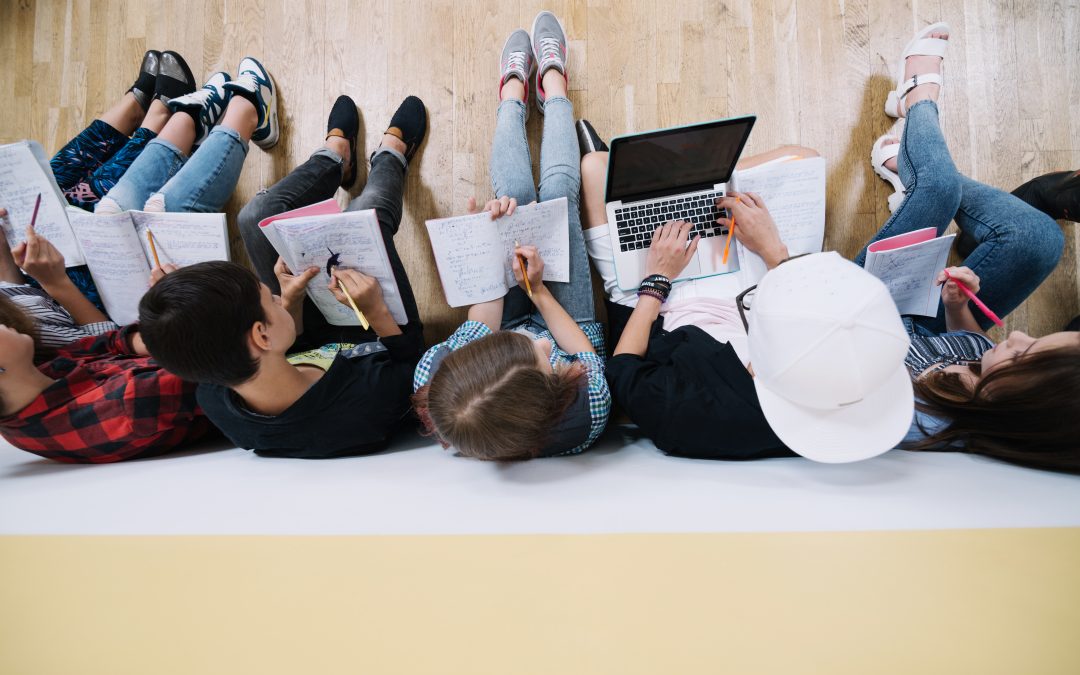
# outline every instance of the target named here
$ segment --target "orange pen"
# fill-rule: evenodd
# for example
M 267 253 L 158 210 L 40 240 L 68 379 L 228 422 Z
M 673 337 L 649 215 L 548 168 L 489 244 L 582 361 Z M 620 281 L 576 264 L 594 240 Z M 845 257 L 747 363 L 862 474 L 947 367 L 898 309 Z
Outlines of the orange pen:
M 735 226 L 735 217 L 733 209 L 731 212 L 729 231 L 726 241 L 722 259 L 722 264 L 727 264 L 732 237 Z M 736 202 L 741 203 L 741 199 L 736 196 Z

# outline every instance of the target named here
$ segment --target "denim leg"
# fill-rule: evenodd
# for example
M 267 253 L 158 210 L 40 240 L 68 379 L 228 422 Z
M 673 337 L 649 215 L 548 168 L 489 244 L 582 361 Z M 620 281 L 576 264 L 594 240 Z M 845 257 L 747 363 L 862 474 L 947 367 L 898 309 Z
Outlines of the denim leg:
M 99 199 L 110 191 L 145 148 L 150 141 L 157 137 L 157 133 L 149 129 L 140 127 L 116 154 L 89 176 L 88 184 L 94 195 Z
M 240 212 L 237 219 L 239 231 L 254 269 L 262 282 L 267 284 L 276 295 L 280 290 L 273 268 L 279 255 L 260 230 L 259 222 L 271 216 L 332 198 L 341 182 L 343 167 L 342 158 L 331 150 L 324 148 L 311 155 L 309 159 L 271 187 L 258 193 Z
M 101 201 L 111 200 L 119 210 L 141 210 L 150 196 L 164 185 L 181 170 L 188 158 L 173 144 L 160 138 L 152 139 Z
M 164 210 L 170 212 L 190 212 L 215 213 L 221 211 L 234 190 L 248 152 L 248 142 L 240 138 L 239 133 L 230 128 L 218 126 L 214 128 L 188 162 L 153 195 L 164 200 Z
M 948 226 L 956 214 L 961 198 L 961 177 L 953 163 L 940 129 L 937 106 L 934 102 L 926 100 L 915 104 L 908 111 L 898 159 L 898 172 L 907 190 L 905 199 L 889 219 L 867 244 L 886 238 L 928 227 L 935 227 L 940 235 Z M 854 261 L 861 266 L 865 263 L 866 251 L 865 246 Z
M 107 160 L 128 141 L 128 137 L 100 119 L 95 119 L 91 124 L 61 148 L 51 160 L 50 165 L 59 187 L 64 192 L 74 188 Z
M 574 124 L 572 103 L 564 97 L 550 97 L 545 104 L 545 117 L 541 150 L 539 200 L 543 202 L 565 197 L 567 201 L 570 282 L 552 282 L 546 283 L 553 296 L 577 323 L 595 321 L 595 305 L 589 261 L 584 241 L 580 215 L 580 155 Z M 539 312 L 534 312 L 533 320 L 542 323 Z
M 1013 195 L 966 177 L 961 177 L 962 197 L 956 217 L 957 225 L 966 236 L 978 243 L 962 263 L 980 276 L 979 298 L 999 316 L 1007 315 L 1023 302 L 1057 266 L 1064 249 L 1064 235 L 1056 221 Z M 972 305 L 972 313 L 985 329 L 993 323 Z
M 407 164 L 404 156 L 394 150 L 383 148 L 372 154 L 367 182 L 361 194 L 350 203 L 347 211 L 374 209 L 379 223 L 391 267 L 399 288 L 409 325 L 420 322 L 418 309 L 412 288 L 394 243 L 393 239 L 399 227 L 403 209 L 403 194 Z M 304 316 L 304 333 L 301 337 L 305 345 L 325 344 L 333 342 L 348 342 L 357 343 L 376 339 L 374 332 L 357 326 L 331 326 L 316 308 L 309 312 L 306 305 Z

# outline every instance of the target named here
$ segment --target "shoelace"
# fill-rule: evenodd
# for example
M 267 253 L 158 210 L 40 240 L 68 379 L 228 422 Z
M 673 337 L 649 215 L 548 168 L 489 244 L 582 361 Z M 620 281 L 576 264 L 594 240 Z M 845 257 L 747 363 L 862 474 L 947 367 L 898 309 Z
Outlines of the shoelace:
M 540 51 L 540 60 L 541 66 L 546 63 L 553 60 L 560 62 L 563 60 L 562 51 L 562 45 L 559 39 L 550 37 L 545 37 L 540 39 L 539 43 Z
M 524 52 L 512 52 L 507 58 L 506 65 L 503 71 L 510 72 L 516 72 L 520 73 L 523 80 L 528 78 L 528 73 L 526 69 L 528 60 L 528 54 Z

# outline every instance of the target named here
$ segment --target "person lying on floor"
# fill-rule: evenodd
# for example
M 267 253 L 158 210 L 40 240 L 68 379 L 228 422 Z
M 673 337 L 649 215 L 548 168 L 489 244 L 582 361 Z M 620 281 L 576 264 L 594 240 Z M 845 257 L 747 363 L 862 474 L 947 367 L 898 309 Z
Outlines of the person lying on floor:
M 0 433 L 12 446 L 56 461 L 72 463 L 106 463 L 168 453 L 207 436 L 214 429 L 196 404 L 195 386 L 162 369 L 147 353 L 136 325 L 84 338 L 52 351 L 52 357 L 35 367 L 34 355 L 38 348 L 34 319 L 8 298 L 0 295 Z
M 367 454 L 384 449 L 392 432 L 411 422 L 410 402 L 412 373 L 424 348 L 422 326 L 411 286 L 392 241 L 400 225 L 406 171 L 425 135 L 428 116 L 421 100 L 410 96 L 399 107 L 371 160 L 366 186 L 348 210 L 374 209 L 409 321 L 404 327 L 395 323 L 376 279 L 353 270 L 337 268 L 330 287 L 341 304 L 350 303 L 337 284 L 342 283 L 372 328 L 331 326 L 314 305 L 305 306 L 306 288 L 318 269 L 289 271 L 257 227 L 262 218 L 326 199 L 355 176 L 355 152 L 359 121 L 354 102 L 343 95 L 332 109 L 325 146 L 269 190 L 260 193 L 240 212 L 241 233 L 259 276 L 234 262 L 199 263 L 168 274 L 145 295 L 140 304 L 140 325 L 150 352 L 171 371 L 200 384 L 197 398 L 208 416 L 234 444 L 266 456 L 320 458 Z M 299 333 L 308 349 L 296 352 Z

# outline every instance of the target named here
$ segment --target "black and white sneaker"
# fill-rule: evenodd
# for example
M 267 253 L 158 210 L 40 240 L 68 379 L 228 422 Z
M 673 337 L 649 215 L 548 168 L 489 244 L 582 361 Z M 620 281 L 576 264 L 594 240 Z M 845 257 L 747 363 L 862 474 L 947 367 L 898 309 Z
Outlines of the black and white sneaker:
M 212 129 L 222 117 L 227 106 L 229 98 L 229 93 L 224 86 L 231 80 L 229 73 L 224 72 L 217 72 L 212 75 L 201 89 L 191 93 L 168 101 L 167 106 L 173 112 L 182 112 L 188 114 L 194 119 L 196 133 L 194 146 L 200 145 L 208 136 Z
M 265 150 L 272 148 L 279 140 L 279 127 L 276 100 L 276 87 L 271 76 L 258 60 L 251 57 L 246 57 L 241 60 L 237 78 L 225 84 L 225 88 L 233 94 L 242 96 L 252 102 L 258 113 L 258 122 L 251 139 L 254 144 Z

